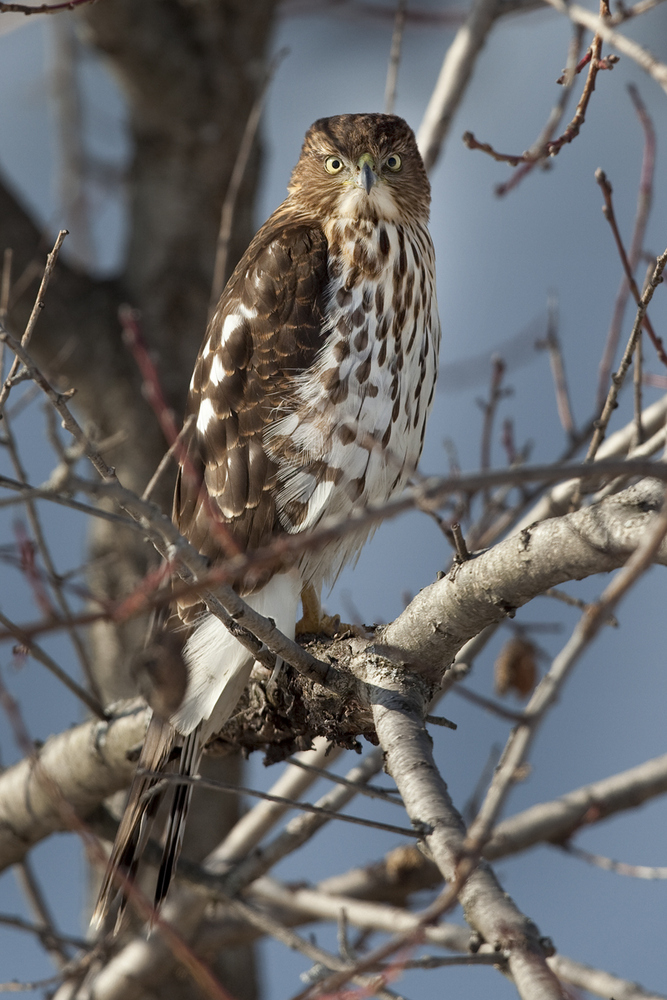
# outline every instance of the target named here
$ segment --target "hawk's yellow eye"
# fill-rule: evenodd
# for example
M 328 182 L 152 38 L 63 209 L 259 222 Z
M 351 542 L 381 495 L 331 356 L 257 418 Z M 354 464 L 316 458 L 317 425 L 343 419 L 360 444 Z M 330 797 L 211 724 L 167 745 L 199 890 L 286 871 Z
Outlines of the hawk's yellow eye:
M 400 170 L 402 165 L 401 157 L 397 154 L 391 154 L 386 161 L 387 166 L 391 171 L 396 172 Z
M 328 173 L 333 174 L 337 174 L 343 169 L 344 165 L 343 161 L 338 156 L 328 156 L 325 161 L 325 168 Z

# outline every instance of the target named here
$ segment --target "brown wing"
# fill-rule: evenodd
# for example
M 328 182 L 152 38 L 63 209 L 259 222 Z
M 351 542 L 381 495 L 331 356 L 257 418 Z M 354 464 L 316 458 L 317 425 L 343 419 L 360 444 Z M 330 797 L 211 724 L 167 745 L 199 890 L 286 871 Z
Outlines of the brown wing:
M 175 494 L 173 519 L 181 531 L 201 553 L 215 561 L 225 556 L 224 544 L 212 521 L 213 504 L 241 550 L 258 548 L 282 530 L 275 509 L 276 464 L 267 456 L 263 443 L 264 429 L 290 411 L 294 399 L 295 377 L 312 365 L 323 342 L 322 326 L 327 275 L 327 242 L 318 225 L 285 221 L 286 208 L 282 206 L 255 237 L 228 283 L 197 359 L 187 409 L 198 417 L 187 442 L 187 460 L 181 462 Z M 181 613 L 190 621 L 195 609 L 182 608 Z

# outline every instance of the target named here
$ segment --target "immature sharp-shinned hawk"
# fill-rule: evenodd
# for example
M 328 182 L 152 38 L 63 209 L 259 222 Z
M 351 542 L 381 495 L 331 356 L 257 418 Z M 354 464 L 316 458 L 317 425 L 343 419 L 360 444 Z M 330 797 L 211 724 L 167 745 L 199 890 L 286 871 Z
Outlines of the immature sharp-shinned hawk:
M 398 116 L 377 114 L 351 114 L 318 120 L 308 131 L 284 201 L 256 235 L 230 279 L 212 319 L 191 380 L 188 412 L 197 415 L 176 489 L 173 518 L 183 534 L 214 563 L 225 557 L 222 544 L 212 525 L 212 504 L 243 551 L 264 546 L 279 534 L 313 530 L 325 516 L 343 519 L 362 506 L 384 502 L 403 487 L 419 460 L 436 378 L 440 331 L 435 292 L 434 251 L 427 227 L 431 189 L 410 127 Z M 178 614 L 193 629 L 183 650 L 189 677 L 185 700 L 170 722 L 185 738 L 181 769 L 197 766 L 200 744 L 231 715 L 253 668 L 251 655 L 201 603 L 181 603 Z M 280 630 L 293 637 L 301 591 L 310 583 L 317 593 L 361 547 L 369 533 L 365 529 L 304 554 L 296 566 L 241 585 L 238 590 L 255 610 L 274 619 Z M 164 895 L 175 859 L 189 790 L 182 790 L 177 822 L 168 835 L 170 857 L 158 887 L 158 901 Z M 127 835 L 114 853 L 127 870 L 129 841 L 138 834 Z M 165 758 L 166 745 L 164 739 L 148 753 L 154 766 Z

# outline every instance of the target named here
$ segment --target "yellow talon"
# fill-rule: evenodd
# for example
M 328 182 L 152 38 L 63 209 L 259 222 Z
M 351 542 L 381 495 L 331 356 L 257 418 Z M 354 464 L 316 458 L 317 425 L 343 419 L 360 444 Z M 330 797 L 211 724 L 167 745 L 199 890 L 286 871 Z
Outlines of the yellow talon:
M 330 616 L 323 613 L 318 593 L 312 584 L 306 584 L 301 593 L 301 599 L 303 610 L 303 617 L 296 623 L 295 632 L 297 637 L 305 634 L 324 635 L 331 637 L 353 629 L 355 627 L 340 622 L 340 615 Z

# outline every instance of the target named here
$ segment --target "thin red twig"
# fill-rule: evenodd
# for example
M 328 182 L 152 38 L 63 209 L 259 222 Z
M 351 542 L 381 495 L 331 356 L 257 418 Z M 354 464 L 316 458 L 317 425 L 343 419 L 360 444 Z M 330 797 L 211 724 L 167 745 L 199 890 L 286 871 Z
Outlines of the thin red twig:
M 635 86 L 631 84 L 628 88 L 630 95 L 644 133 L 644 146 L 635 220 L 628 258 L 629 266 L 634 274 L 641 255 L 644 237 L 651 206 L 656 153 L 656 139 L 654 126 Z M 596 400 L 596 411 L 600 411 L 605 398 L 611 370 L 618 346 L 621 328 L 630 290 L 627 274 L 624 274 L 617 293 L 604 351 L 600 362 Z
M 598 169 L 595 174 L 595 178 L 603 193 L 604 200 L 603 213 L 610 225 L 612 231 L 631 292 L 638 307 L 641 301 L 642 297 L 633 275 L 632 270 L 618 227 L 613 207 L 612 192 L 612 186 L 603 170 Z M 656 333 L 648 316 L 644 314 L 642 323 L 655 348 L 661 362 L 667 367 L 667 354 L 662 339 Z
M 14 524 L 14 532 L 16 537 L 20 555 L 20 565 L 32 591 L 37 605 L 44 616 L 48 619 L 55 617 L 56 613 L 36 564 L 35 553 L 35 544 L 28 536 L 22 521 L 16 520 Z
M 578 135 L 585 119 L 590 98 L 595 88 L 596 78 L 599 70 L 611 70 L 618 60 L 617 56 L 611 55 L 603 59 L 601 55 L 602 38 L 596 34 L 585 56 L 579 61 L 578 54 L 582 31 L 580 27 L 575 34 L 568 58 L 568 67 L 557 82 L 567 89 L 552 112 L 541 135 L 531 148 L 521 154 L 504 154 L 497 152 L 489 143 L 480 143 L 471 132 L 466 132 L 462 138 L 468 148 L 481 150 L 500 162 L 505 162 L 517 169 L 506 182 L 496 186 L 495 192 L 499 196 L 505 195 L 539 164 L 558 154 L 564 145 L 571 143 Z M 562 133 L 555 139 L 550 138 L 562 115 L 569 92 L 576 76 L 587 64 L 589 68 L 587 77 L 573 117 Z M 607 0 L 600 0 L 600 17 L 609 17 L 610 13 Z
M 191 477 L 202 486 L 201 479 L 191 460 L 186 447 L 179 439 L 179 433 L 172 409 L 168 406 L 157 370 L 141 332 L 138 312 L 127 305 L 119 307 L 119 318 L 123 331 L 123 341 L 130 351 L 142 376 L 142 387 L 146 398 L 154 412 L 169 446 L 173 448 L 185 476 Z M 238 554 L 241 550 L 228 527 L 221 518 L 221 514 L 216 505 L 212 502 L 208 492 L 203 490 L 203 500 L 210 518 L 211 528 L 227 555 Z

